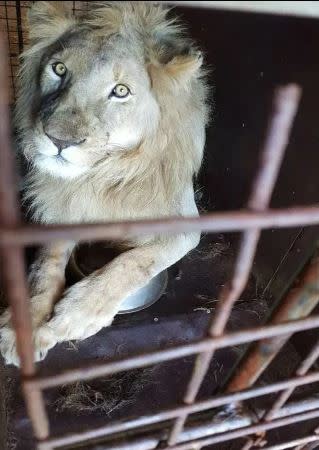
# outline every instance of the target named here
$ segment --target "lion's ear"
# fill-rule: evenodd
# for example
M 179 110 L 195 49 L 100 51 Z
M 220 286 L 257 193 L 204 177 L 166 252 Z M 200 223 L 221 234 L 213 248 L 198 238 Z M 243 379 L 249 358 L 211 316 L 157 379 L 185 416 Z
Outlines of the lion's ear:
M 185 35 L 181 26 L 173 20 L 166 19 L 162 29 L 154 30 L 152 34 L 152 39 L 148 41 L 148 47 L 149 63 L 154 66 L 153 74 L 158 68 L 162 76 L 165 76 L 175 84 L 175 87 L 177 82 L 182 87 L 187 87 L 193 79 L 201 76 L 202 70 L 203 56 L 197 49 L 189 38 Z
M 201 53 L 197 52 L 198 53 L 188 55 L 184 55 L 176 56 L 163 67 L 168 77 L 172 79 L 185 85 L 193 78 L 199 76 L 203 60 Z
M 203 62 L 203 58 L 201 52 L 195 52 L 185 55 L 181 55 L 175 56 L 166 63 L 152 62 L 149 65 L 149 74 L 153 85 L 162 85 L 162 87 L 170 87 L 187 89 L 191 85 L 191 81 L 195 78 L 198 78 L 201 74 L 201 67 Z
M 160 3 L 155 5 L 154 2 L 116 2 L 103 2 L 100 7 L 91 11 L 91 24 L 102 29 L 104 34 L 117 33 L 129 36 L 129 33 L 137 33 L 138 38 L 141 39 L 144 44 L 145 55 L 151 76 L 154 76 L 154 82 L 156 77 L 162 76 L 169 80 L 179 83 L 179 86 L 186 86 L 189 81 L 200 74 L 200 68 L 202 64 L 202 57 L 194 48 L 192 41 L 186 37 L 181 26 L 176 18 L 169 17 L 170 9 Z
M 31 7 L 28 15 L 29 29 L 29 36 L 31 45 L 35 44 L 43 40 L 55 40 L 66 31 L 75 23 L 75 19 L 73 18 L 71 9 L 68 9 L 65 4 L 70 2 L 59 2 L 54 1 L 50 2 L 44 1 L 37 1 Z

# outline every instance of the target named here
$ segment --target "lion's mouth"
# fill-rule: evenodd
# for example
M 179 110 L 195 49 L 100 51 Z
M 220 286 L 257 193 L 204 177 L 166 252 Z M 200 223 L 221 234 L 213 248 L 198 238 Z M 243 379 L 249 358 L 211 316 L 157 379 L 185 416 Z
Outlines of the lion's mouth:
M 60 154 L 57 155 L 53 156 L 54 159 L 59 162 L 64 163 L 70 164 L 71 163 Z
M 73 164 L 65 158 L 60 154 L 49 156 L 51 155 L 46 155 L 40 152 L 37 156 L 36 159 L 37 160 L 43 164 L 52 164 L 52 163 L 56 165 L 56 167 L 69 166 Z
M 55 177 L 68 178 L 73 178 L 78 176 L 85 172 L 88 168 L 81 166 L 75 162 L 71 161 L 66 157 L 62 153 L 62 152 L 49 155 L 42 152 L 39 149 L 34 157 L 34 166 L 43 172 L 49 173 Z
M 62 164 L 72 164 L 67 159 L 60 154 L 52 155 L 51 156 L 49 155 L 44 154 L 41 152 L 40 151 L 38 156 L 39 156 L 41 160 L 48 160 L 56 162 Z

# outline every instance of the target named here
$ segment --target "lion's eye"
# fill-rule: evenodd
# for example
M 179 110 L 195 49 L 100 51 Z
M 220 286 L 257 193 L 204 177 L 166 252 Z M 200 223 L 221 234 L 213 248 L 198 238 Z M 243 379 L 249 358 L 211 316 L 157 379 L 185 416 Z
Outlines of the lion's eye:
M 53 64 L 52 63 L 52 68 L 55 74 L 61 77 L 65 75 L 67 70 L 66 66 L 61 62 L 57 62 Z
M 130 90 L 126 85 L 122 84 L 117 84 L 114 88 L 112 92 L 112 95 L 118 98 L 125 98 L 130 94 Z

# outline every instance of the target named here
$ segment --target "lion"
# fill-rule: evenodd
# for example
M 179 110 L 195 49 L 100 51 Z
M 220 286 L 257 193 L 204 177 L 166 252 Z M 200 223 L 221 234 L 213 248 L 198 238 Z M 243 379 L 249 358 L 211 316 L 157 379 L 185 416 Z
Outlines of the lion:
M 170 17 L 166 6 L 149 2 L 102 2 L 80 18 L 74 18 L 61 2 L 34 2 L 29 14 L 29 28 L 30 44 L 22 56 L 19 93 L 16 105 L 16 121 L 21 151 L 30 167 L 26 180 L 25 198 L 30 201 L 34 221 L 44 224 L 71 224 L 198 215 L 194 194 L 193 181 L 201 166 L 208 118 L 208 88 L 203 67 L 203 57 L 178 20 Z M 200 233 L 188 233 L 152 235 L 133 238 L 124 243 L 126 250 L 105 266 L 64 291 L 65 269 L 76 242 L 60 241 L 44 246 L 30 272 L 30 307 L 32 317 L 35 361 L 42 360 L 51 348 L 64 341 L 85 339 L 111 324 L 123 300 L 145 285 L 155 276 L 178 261 L 199 244 Z M 9 309 L 1 317 L 1 352 L 7 364 L 19 364 Z

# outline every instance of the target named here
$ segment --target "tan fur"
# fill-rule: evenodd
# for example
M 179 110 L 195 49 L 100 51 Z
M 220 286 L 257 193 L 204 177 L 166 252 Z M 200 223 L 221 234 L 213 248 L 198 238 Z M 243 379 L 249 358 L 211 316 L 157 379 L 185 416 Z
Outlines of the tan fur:
M 31 166 L 27 182 L 26 200 L 30 201 L 34 219 L 43 223 L 76 223 L 197 214 L 192 182 L 201 165 L 207 118 L 207 90 L 203 79 L 202 56 L 185 36 L 176 20 L 167 19 L 167 10 L 150 2 L 117 2 L 103 3 L 77 24 L 56 2 L 36 2 L 30 14 L 31 44 L 23 56 L 20 93 L 17 105 L 16 122 L 20 131 L 22 149 Z M 74 339 L 84 339 L 111 323 L 123 300 L 144 285 L 154 276 L 180 259 L 198 243 L 199 234 L 172 236 L 149 236 L 126 243 L 131 249 L 122 254 L 111 263 L 69 289 L 58 303 L 54 306 L 64 281 L 64 269 L 70 253 L 75 243 L 57 243 L 44 251 L 30 274 L 33 280 L 31 306 L 35 330 L 34 335 L 36 359 L 41 359 L 58 342 Z M 59 51 L 57 58 L 72 69 L 72 85 L 46 120 L 32 117 L 32 103 L 39 90 L 38 71 L 51 45 L 71 29 L 80 29 L 90 30 L 82 41 L 72 43 Z M 9 314 L 3 315 L 0 348 L 7 362 L 18 363 L 9 322 Z M 85 143 L 68 148 L 61 153 L 66 159 L 60 174 L 54 151 L 55 147 L 45 133 L 68 140 L 72 138 Z M 123 104 L 117 104 L 105 94 L 108 83 L 127 83 L 131 83 L 132 96 Z M 56 83 L 48 65 L 41 74 L 40 85 L 42 93 L 51 92 Z M 111 142 L 114 135 L 120 142 Z M 106 48 L 105 56 L 100 50 Z M 54 316 L 47 321 L 52 311 Z

